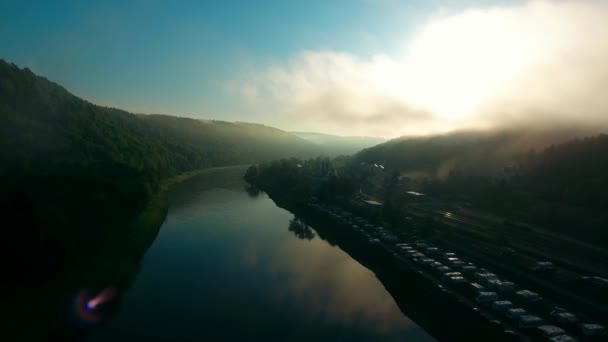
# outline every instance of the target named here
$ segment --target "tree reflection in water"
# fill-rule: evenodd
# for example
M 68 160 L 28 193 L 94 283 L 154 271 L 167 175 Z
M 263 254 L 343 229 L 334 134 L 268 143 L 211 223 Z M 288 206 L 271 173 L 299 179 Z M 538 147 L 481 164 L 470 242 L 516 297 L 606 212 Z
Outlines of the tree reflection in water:
M 255 198 L 258 197 L 261 191 L 260 190 L 257 186 L 253 185 L 248 185 L 244 187 L 247 193 L 251 198 Z
M 310 240 L 314 239 L 316 235 L 313 229 L 307 225 L 298 218 L 291 219 L 289 225 L 288 230 L 294 233 L 298 238 L 303 239 Z

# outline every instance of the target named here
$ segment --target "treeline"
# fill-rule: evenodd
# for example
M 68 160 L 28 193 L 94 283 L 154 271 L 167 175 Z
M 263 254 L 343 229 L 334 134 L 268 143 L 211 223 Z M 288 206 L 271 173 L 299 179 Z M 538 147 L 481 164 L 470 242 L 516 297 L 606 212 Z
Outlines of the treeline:
M 528 172 L 527 177 L 527 186 L 542 199 L 575 205 L 586 208 L 601 210 L 608 213 L 608 206 L 608 135 L 600 135 L 598 136 L 572 140 L 559 145 L 553 145 L 547 148 L 541 154 L 530 153 L 526 159 Z
M 600 135 L 579 139 L 564 140 L 538 148 L 541 142 L 553 141 L 564 135 L 556 134 L 549 139 L 533 132 L 462 132 L 422 138 L 397 139 L 365 150 L 356 155 L 353 167 L 357 168 L 362 163 L 381 163 L 385 166 L 387 179 L 399 173 L 407 187 L 456 203 L 464 204 L 500 215 L 514 221 L 533 223 L 564 234 L 608 245 L 608 180 L 608 135 Z M 414 170 L 424 175 L 417 179 L 408 175 Z
M 363 150 L 355 155 L 357 161 L 368 164 L 383 164 L 387 169 L 405 172 L 417 172 L 429 178 L 444 178 L 447 174 L 448 170 L 456 165 L 471 166 L 480 171 L 486 171 L 492 167 L 503 164 L 505 160 L 511 158 L 515 152 L 508 148 L 518 137 L 517 132 L 507 131 L 463 131 L 422 137 L 402 137 Z
M 608 181 L 608 135 L 573 140 L 557 145 L 551 145 L 538 154 L 531 150 L 521 158 L 521 172 L 508 179 L 490 180 L 485 182 L 480 192 L 469 192 L 475 205 L 498 213 L 519 221 L 531 222 L 577 238 L 608 246 Z
M 563 204 L 593 210 L 603 210 L 608 209 L 608 196 L 605 190 L 608 189 L 608 136 L 604 135 L 572 140 L 556 145 L 552 145 L 539 152 L 532 150 L 520 154 L 514 163 L 507 164 L 502 168 L 497 168 L 478 176 L 475 171 L 471 171 L 465 167 L 456 166 L 450 170 L 446 179 L 434 182 L 435 188 L 431 184 L 427 188 L 435 192 L 459 192 L 470 195 L 479 190 L 479 185 L 491 185 L 493 193 L 498 189 L 511 190 L 510 196 L 522 199 L 522 203 L 528 203 L 525 198 Z M 505 198 L 496 198 L 507 204 Z
M 210 167 L 246 164 L 291 156 L 302 157 L 314 156 L 319 151 L 314 144 L 283 131 L 262 125 L 198 120 L 160 115 L 136 115 L 117 109 L 98 106 L 74 96 L 60 86 L 34 74 L 30 71 L 0 60 L 0 208 L 4 222 L 2 245 L 0 249 L 9 256 L 56 264 L 69 260 L 78 260 L 109 234 L 122 234 L 151 197 L 156 194 L 162 181 L 181 172 Z
M 339 158 L 332 160 L 328 158 L 319 158 L 306 160 L 291 158 L 253 165 L 249 167 L 244 177 L 247 182 L 279 197 L 288 197 L 291 202 L 306 202 L 312 197 L 316 197 L 324 202 L 331 202 L 350 199 L 356 192 L 356 183 L 352 178 L 338 171 L 335 164 L 347 158 Z

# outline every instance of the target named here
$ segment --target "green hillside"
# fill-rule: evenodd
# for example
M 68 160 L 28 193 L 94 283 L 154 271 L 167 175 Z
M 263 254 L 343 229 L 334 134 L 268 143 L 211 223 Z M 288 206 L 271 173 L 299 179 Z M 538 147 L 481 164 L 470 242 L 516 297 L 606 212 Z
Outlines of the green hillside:
M 579 136 L 589 136 L 602 133 L 583 128 L 577 128 L 537 130 L 529 130 L 525 128 L 512 129 L 458 131 L 442 134 L 417 137 L 401 137 L 363 150 L 355 155 L 357 162 L 381 164 L 389 169 L 417 175 L 430 179 L 445 179 L 452 170 L 465 170 L 469 173 L 478 176 L 484 176 L 502 169 L 506 166 L 520 163 L 527 153 L 533 150 L 540 151 L 552 144 L 560 143 Z
M 603 134 L 582 138 L 573 138 L 573 135 L 589 135 L 578 131 L 521 131 L 482 132 L 461 132 L 418 138 L 400 138 L 363 150 L 355 156 L 353 167 L 374 163 L 384 165 L 389 176 L 398 173 L 408 180 L 405 184 L 429 195 L 455 203 L 467 203 L 475 207 L 513 220 L 533 223 L 585 240 L 608 245 L 608 232 L 605 228 L 608 223 L 608 198 L 606 194 L 608 190 L 608 136 Z
M 0 184 L 3 188 L 0 203 L 4 220 L 16 223 L 7 228 L 12 238 L 3 240 L 3 251 L 55 264 L 55 258 L 63 260 L 78 255 L 108 234 L 124 230 L 153 195 L 157 193 L 163 180 L 183 172 L 202 168 L 245 164 L 288 157 L 316 156 L 320 149 L 310 142 L 278 129 L 256 124 L 205 121 L 161 115 L 135 115 L 122 110 L 94 105 L 71 94 L 60 86 L 31 72 L 0 60 Z M 31 248 L 26 251 L 20 249 L 10 252 L 12 246 L 21 246 L 27 242 Z

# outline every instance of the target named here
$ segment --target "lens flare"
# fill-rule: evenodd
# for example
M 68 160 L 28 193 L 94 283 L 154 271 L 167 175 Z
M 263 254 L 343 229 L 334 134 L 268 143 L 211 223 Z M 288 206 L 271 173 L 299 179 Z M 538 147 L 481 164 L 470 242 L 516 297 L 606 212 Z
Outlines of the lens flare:
M 110 300 L 114 297 L 115 293 L 115 291 L 111 288 L 107 288 L 102 291 L 96 296 L 88 301 L 85 305 L 86 309 L 92 310 L 98 307 L 99 305 L 104 303 Z
M 82 290 L 77 294 L 75 306 L 76 306 L 76 313 L 79 319 L 85 322 L 89 322 L 93 323 L 101 320 L 103 316 L 102 312 L 100 310 L 101 305 L 110 301 L 116 296 L 116 291 L 112 288 L 105 288 L 96 295 L 91 297 L 90 292 L 86 290 Z

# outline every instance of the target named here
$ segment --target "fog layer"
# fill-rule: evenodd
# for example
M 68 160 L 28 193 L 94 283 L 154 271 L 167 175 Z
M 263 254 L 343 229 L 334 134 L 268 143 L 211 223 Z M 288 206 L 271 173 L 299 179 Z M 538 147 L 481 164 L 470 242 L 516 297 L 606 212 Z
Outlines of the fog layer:
M 444 10 L 429 18 L 404 45 L 398 55 L 377 54 L 360 56 L 338 51 L 304 51 L 277 65 L 239 81 L 241 94 L 252 107 L 269 111 L 288 129 L 307 129 L 340 134 L 390 137 L 444 132 L 459 129 L 511 126 L 537 127 L 542 128 L 577 126 L 606 127 L 608 123 L 608 98 L 604 94 L 608 81 L 608 5 L 599 1 L 531 1 L 520 5 L 474 8 L 458 11 Z

